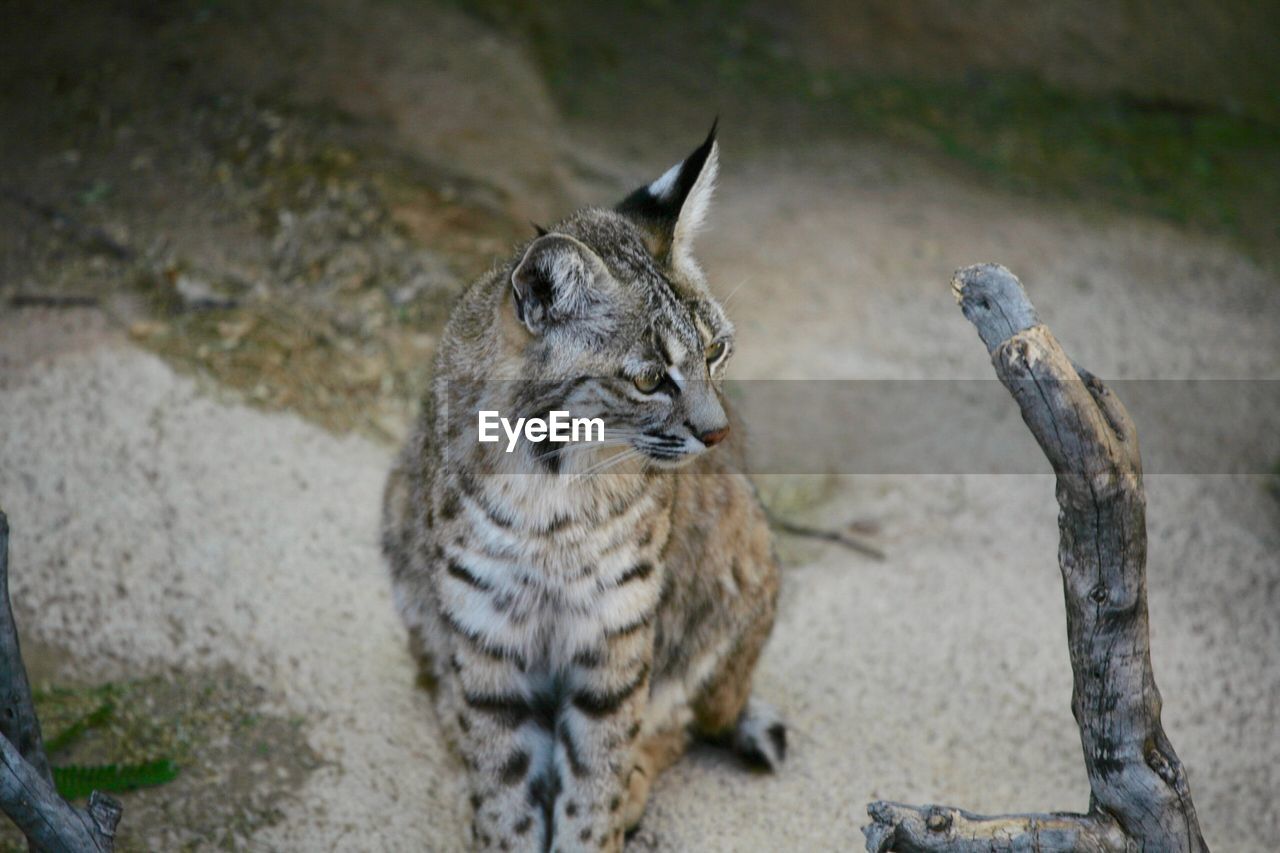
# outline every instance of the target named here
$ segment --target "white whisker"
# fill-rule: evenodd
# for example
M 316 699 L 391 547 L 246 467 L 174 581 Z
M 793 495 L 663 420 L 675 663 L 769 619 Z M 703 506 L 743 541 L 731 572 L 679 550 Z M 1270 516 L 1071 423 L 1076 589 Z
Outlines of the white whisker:
M 630 444 L 630 441 L 621 439 L 613 440 L 606 436 L 605 441 L 579 442 L 575 443 L 571 442 L 562 447 L 541 454 L 540 458 L 546 459 L 576 451 L 580 452 L 626 446 Z
M 727 310 L 728 305 L 740 290 L 750 281 L 750 276 L 743 278 L 724 299 L 720 300 L 720 304 L 721 308 Z
M 609 469 L 631 459 L 642 457 L 641 452 L 632 447 L 620 453 L 606 458 L 573 475 L 575 477 L 582 477 L 604 473 Z

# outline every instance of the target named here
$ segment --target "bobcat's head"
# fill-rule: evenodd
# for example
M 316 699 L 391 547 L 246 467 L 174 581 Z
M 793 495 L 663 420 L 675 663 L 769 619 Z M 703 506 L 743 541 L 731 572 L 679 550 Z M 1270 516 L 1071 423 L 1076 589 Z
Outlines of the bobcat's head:
M 558 390 L 558 402 L 574 416 L 602 417 L 610 445 L 628 448 L 656 466 L 671 467 L 688 461 L 725 439 L 730 427 L 720 396 L 719 381 L 733 350 L 733 328 L 692 256 L 692 240 L 705 219 L 719 165 L 715 126 L 704 143 L 656 180 L 634 191 L 613 209 L 587 208 L 543 231 L 529 245 L 510 270 L 510 307 L 520 324 L 526 377 L 551 382 Z

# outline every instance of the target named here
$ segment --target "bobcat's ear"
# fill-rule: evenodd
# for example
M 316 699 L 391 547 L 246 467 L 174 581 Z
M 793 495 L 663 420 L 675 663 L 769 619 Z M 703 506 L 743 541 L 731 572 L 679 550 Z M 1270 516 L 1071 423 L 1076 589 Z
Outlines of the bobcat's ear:
M 553 325 L 586 315 L 593 304 L 599 300 L 602 288 L 608 280 L 608 273 L 599 257 L 580 241 L 565 235 L 551 233 L 537 238 L 529 246 L 511 276 L 516 316 L 533 334 L 540 334 Z
M 675 165 L 655 181 L 634 191 L 617 206 L 617 210 L 637 222 L 648 237 L 649 247 L 655 257 L 669 261 L 674 265 L 692 263 L 691 246 L 693 238 L 704 222 L 713 192 L 718 169 L 717 119 L 705 141 L 683 161 Z

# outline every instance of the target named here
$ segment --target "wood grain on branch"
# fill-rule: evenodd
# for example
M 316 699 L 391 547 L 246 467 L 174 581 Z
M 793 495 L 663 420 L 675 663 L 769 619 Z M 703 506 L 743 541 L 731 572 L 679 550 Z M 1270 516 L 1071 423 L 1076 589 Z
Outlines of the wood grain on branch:
M 34 710 L 28 679 L 22 658 L 8 590 L 8 559 L 9 529 L 6 515 L 0 511 L 0 598 L 4 599 L 0 605 L 0 734 L 11 743 L 42 779 L 52 785 L 53 779 L 44 749 L 40 726 Z
M 927 851 L 931 853 L 1013 853 L 1017 851 L 1076 851 L 1080 853 L 1108 853 L 1138 849 L 1126 837 L 1114 820 L 1098 815 L 1054 814 L 1013 815 L 986 817 L 945 806 L 912 806 L 895 803 L 875 802 L 868 808 L 874 822 L 866 829 L 868 850 L 878 853 L 885 851 Z
M 80 811 L 61 798 L 52 783 L 42 778 L 7 739 L 0 738 L 0 805 L 27 838 L 34 850 L 44 853 L 93 853 L 113 850 L 114 830 L 121 814 L 120 806 L 113 800 L 95 792 L 88 811 Z
M 0 510 L 0 688 L 0 808 L 25 834 L 33 850 L 51 853 L 108 853 L 113 849 L 115 830 L 122 813 L 120 805 L 110 797 L 94 792 L 85 810 L 77 809 L 61 798 L 55 788 L 47 759 L 23 661 L 8 591 L 8 556 L 9 530 L 7 516 Z
M 999 265 L 981 265 L 958 270 L 952 286 L 965 316 L 975 325 L 991 356 L 997 376 L 1015 399 L 1023 418 L 1056 473 L 1060 539 L 1059 558 L 1066 600 L 1068 644 L 1073 672 L 1072 711 L 1078 725 L 1092 795 L 1090 813 L 982 817 L 948 807 L 916 807 L 880 802 L 868 806 L 872 822 L 865 830 L 868 851 L 1124 851 L 1135 850 L 1207 852 L 1191 798 L 1186 771 L 1160 725 L 1161 700 L 1150 662 L 1146 582 L 1145 500 L 1137 433 L 1123 405 L 1096 377 L 1073 365 L 1051 332 L 1043 326 L 1017 278 Z

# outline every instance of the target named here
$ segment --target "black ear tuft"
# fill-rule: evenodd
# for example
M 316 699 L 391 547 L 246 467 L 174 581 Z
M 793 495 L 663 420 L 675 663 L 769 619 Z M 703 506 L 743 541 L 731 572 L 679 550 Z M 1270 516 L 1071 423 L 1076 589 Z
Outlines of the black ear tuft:
M 654 238 L 652 247 L 655 255 L 671 253 L 682 219 L 691 220 L 689 231 L 695 230 L 705 212 L 716 170 L 716 142 L 718 123 L 717 116 L 704 142 L 680 163 L 670 169 L 656 180 L 635 190 L 616 206 L 617 211 L 633 219 Z M 705 198 L 690 198 L 696 186 Z
M 546 236 L 550 232 L 546 228 L 542 226 L 535 222 L 530 221 L 530 224 L 534 229 L 538 237 Z

